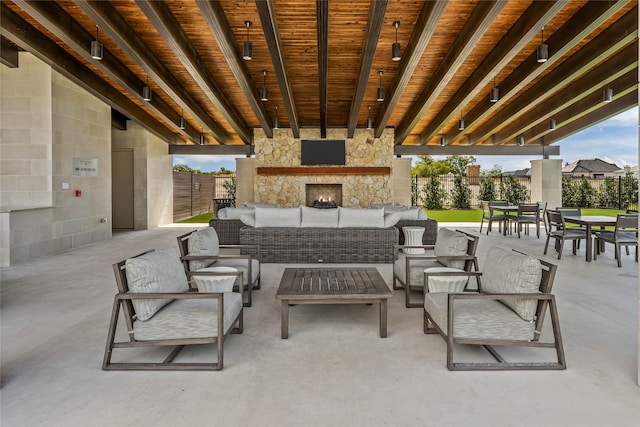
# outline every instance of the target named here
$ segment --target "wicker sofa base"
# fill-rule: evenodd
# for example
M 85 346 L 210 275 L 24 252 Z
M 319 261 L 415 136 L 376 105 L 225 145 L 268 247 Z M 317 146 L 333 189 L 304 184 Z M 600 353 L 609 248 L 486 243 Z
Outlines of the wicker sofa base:
M 257 228 L 246 226 L 239 229 L 240 244 L 260 245 L 261 251 L 261 262 L 276 263 L 391 263 L 393 259 L 393 245 L 398 243 L 399 233 L 397 227 L 383 228 L 327 228 L 261 227 Z

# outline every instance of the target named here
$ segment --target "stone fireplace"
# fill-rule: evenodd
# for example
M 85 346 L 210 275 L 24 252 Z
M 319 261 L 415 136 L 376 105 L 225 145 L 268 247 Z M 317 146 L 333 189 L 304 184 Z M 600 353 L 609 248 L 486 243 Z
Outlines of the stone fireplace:
M 342 184 L 306 184 L 306 201 L 305 205 L 313 207 L 314 205 L 318 208 L 318 202 L 325 207 L 342 206 Z

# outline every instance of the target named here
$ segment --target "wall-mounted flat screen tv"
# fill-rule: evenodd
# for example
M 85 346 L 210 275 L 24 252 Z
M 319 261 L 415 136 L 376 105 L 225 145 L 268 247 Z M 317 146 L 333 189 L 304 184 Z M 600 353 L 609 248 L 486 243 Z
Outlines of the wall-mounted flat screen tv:
M 345 165 L 346 161 L 345 140 L 301 140 L 301 165 Z

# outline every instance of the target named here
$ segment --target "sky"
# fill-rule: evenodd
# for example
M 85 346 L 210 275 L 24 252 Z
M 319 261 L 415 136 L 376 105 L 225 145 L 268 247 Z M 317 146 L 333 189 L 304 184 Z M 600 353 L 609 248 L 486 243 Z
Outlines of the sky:
M 560 146 L 560 156 L 549 156 L 553 159 L 561 158 L 564 164 L 583 159 L 599 158 L 608 162 L 617 164 L 621 168 L 638 164 L 638 106 L 553 144 Z M 174 155 L 173 164 L 186 164 L 192 168 L 205 172 L 219 171 L 222 166 L 228 170 L 235 170 L 235 156 L 189 155 Z M 492 169 L 495 165 L 499 165 L 502 171 L 511 171 L 530 167 L 530 160 L 540 159 L 540 156 L 476 156 L 476 164 L 480 165 L 482 170 Z M 445 156 L 432 156 L 437 160 Z

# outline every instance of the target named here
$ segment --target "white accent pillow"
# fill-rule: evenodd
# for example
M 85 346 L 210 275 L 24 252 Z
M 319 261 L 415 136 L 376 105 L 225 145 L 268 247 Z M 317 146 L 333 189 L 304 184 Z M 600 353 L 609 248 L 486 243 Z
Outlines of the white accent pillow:
M 397 223 L 400 219 L 400 213 L 396 212 L 392 212 L 384 215 L 384 227 L 386 228 L 391 227 L 397 224 Z
M 300 227 L 301 216 L 300 212 L 300 208 L 269 208 L 255 207 L 255 227 Z
M 338 207 L 339 222 L 338 223 L 340 228 L 353 227 L 373 227 L 384 228 L 384 209 L 346 208 Z
M 240 221 L 244 224 L 248 226 L 255 227 L 255 214 L 251 213 L 253 214 L 249 214 L 243 215 L 240 217 Z
M 177 252 L 172 248 L 165 248 L 134 258 L 126 259 L 125 270 L 130 293 L 180 293 L 187 292 L 188 288 L 187 277 Z M 144 321 L 149 319 L 163 307 L 174 299 L 133 299 L 132 303 L 138 320 Z
M 218 256 L 220 251 L 219 248 L 219 241 L 217 233 L 213 227 L 206 227 L 192 233 L 188 240 L 188 255 L 213 256 Z M 193 271 L 208 267 L 217 261 L 214 259 L 206 259 L 204 260 L 193 260 L 189 261 L 189 269 Z
M 321 227 L 334 228 L 338 227 L 338 209 L 319 209 L 305 206 L 301 206 L 301 227 Z

